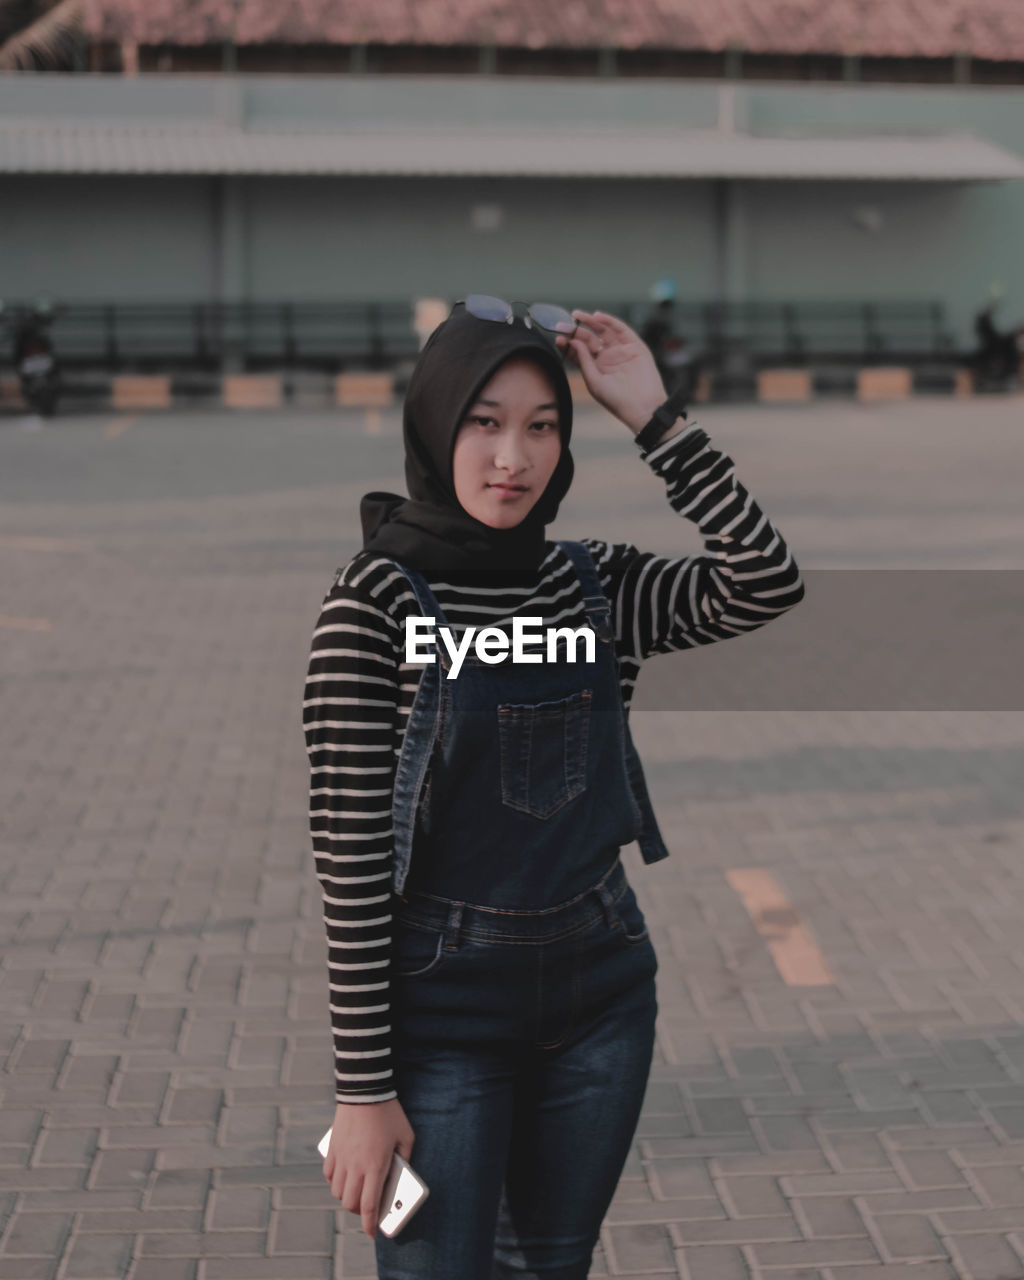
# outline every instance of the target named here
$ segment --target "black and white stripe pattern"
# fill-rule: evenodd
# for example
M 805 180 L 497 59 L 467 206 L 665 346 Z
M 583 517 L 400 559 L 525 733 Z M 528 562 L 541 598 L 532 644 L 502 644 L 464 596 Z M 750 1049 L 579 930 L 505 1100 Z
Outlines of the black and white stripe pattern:
M 396 1097 L 391 1062 L 389 984 L 392 784 L 396 765 L 422 667 L 404 663 L 405 617 L 420 611 L 407 579 L 382 557 L 360 551 L 338 573 L 325 599 L 312 639 L 303 711 L 305 739 L 311 767 L 310 831 L 328 941 L 329 997 L 335 1052 L 336 1100 L 368 1104 Z M 672 509 L 699 525 L 706 553 L 673 559 L 638 550 L 634 545 L 586 539 L 612 606 L 624 702 L 629 705 L 642 660 L 652 655 L 711 643 L 754 630 L 795 605 L 805 594 L 799 570 L 782 538 L 735 476 L 733 460 L 712 445 L 706 432 L 695 423 L 641 456 L 664 481 Z M 427 578 L 455 633 L 467 626 L 495 625 L 510 629 L 513 613 L 543 617 L 543 627 L 586 625 L 582 594 L 570 559 L 551 542 L 536 587 L 466 587 Z

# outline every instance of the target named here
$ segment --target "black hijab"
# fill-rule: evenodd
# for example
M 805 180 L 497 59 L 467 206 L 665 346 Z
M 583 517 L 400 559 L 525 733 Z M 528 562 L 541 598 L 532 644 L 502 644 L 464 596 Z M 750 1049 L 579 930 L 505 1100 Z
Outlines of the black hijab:
M 408 499 L 382 490 L 365 493 L 359 506 L 365 550 L 379 552 L 428 575 L 457 583 L 534 584 L 545 553 L 545 526 L 553 520 L 570 484 L 575 469 L 569 449 L 573 409 L 571 392 L 560 354 L 552 342 L 517 318 L 510 324 L 478 319 L 462 307 L 458 308 L 430 334 L 413 371 L 404 401 L 403 431 Z M 470 406 L 501 364 L 514 355 L 535 358 L 555 385 L 562 449 L 558 464 L 542 495 L 519 524 L 508 529 L 494 529 L 467 513 L 456 497 L 451 467 L 456 434 Z

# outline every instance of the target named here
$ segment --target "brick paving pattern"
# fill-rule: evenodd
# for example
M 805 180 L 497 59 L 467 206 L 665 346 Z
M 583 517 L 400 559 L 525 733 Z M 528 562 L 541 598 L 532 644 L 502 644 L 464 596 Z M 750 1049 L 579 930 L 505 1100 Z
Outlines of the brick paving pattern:
M 380 435 L 363 436 L 360 414 L 155 414 L 110 434 L 104 416 L 60 419 L 35 432 L 10 415 L 0 425 L 0 1280 L 356 1280 L 375 1276 L 372 1243 L 329 1195 L 313 1145 L 332 1118 L 332 1065 L 320 903 L 306 836 L 306 769 L 299 708 L 310 630 L 334 569 L 355 549 L 356 499 L 366 488 L 401 488 L 397 416 L 386 414 Z M 592 1275 L 699 1280 L 1019 1280 L 1024 1274 L 1024 718 L 1020 712 L 642 712 L 633 725 L 672 858 L 645 869 L 634 846 L 624 856 L 660 954 L 658 1042 L 643 1117 L 594 1260 Z M 836 565 L 1022 567 L 1018 401 L 973 405 L 968 475 L 960 405 L 916 401 L 900 407 L 708 410 L 706 424 L 808 569 Z M 664 552 L 700 550 L 691 525 L 683 531 L 615 425 L 587 410 L 576 425 L 577 482 L 556 535 L 621 537 Z M 822 952 L 834 984 L 789 986 L 726 872 L 767 869 Z

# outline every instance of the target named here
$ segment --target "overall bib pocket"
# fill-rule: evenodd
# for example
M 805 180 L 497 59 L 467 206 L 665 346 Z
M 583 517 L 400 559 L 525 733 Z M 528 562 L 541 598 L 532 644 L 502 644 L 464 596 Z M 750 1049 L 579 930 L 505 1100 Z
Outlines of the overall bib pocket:
M 501 703 L 497 709 L 502 803 L 512 809 L 545 820 L 586 790 L 586 768 L 592 698 L 592 691 L 584 688 L 558 700 L 529 704 Z

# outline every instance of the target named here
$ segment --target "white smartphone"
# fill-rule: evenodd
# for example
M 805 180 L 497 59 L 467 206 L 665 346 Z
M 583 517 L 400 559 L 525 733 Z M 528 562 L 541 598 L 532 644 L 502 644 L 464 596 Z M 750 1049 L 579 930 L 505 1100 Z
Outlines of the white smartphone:
M 383 1187 L 380 1204 L 381 1213 L 378 1222 L 381 1232 L 388 1237 L 396 1236 L 422 1204 L 429 1194 L 429 1188 L 396 1149 L 393 1155 L 392 1163 Z M 327 1157 L 332 1129 L 328 1129 L 319 1143 L 317 1148 L 321 1156 Z

